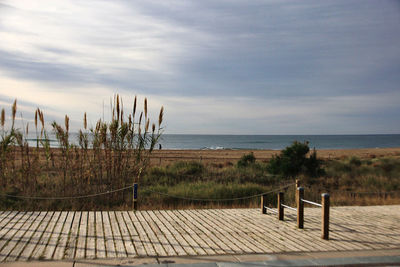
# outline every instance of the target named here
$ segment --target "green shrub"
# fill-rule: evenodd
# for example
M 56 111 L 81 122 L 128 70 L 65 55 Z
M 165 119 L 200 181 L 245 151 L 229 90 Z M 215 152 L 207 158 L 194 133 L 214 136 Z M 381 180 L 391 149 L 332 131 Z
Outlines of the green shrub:
M 237 163 L 237 167 L 241 168 L 246 167 L 255 163 L 256 159 L 252 151 L 251 153 L 243 155 L 239 161 Z
M 308 146 L 308 142 L 301 143 L 296 141 L 294 141 L 292 145 L 282 150 L 280 155 L 274 156 L 270 161 L 268 165 L 268 170 L 273 174 L 277 175 L 281 175 L 285 177 L 293 177 L 302 174 L 307 175 L 313 177 L 319 176 L 323 174 L 323 170 L 321 167 L 321 161 L 317 157 L 315 149 L 308 159 L 306 156 L 310 150 Z

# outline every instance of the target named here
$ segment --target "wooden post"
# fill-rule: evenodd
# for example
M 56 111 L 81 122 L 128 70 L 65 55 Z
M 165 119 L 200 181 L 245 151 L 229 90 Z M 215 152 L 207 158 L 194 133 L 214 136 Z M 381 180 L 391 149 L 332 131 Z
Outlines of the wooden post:
M 296 193 L 297 214 L 297 227 L 303 229 L 304 227 L 304 204 L 302 200 L 303 198 L 304 200 L 304 188 L 302 187 L 298 187 Z
M 262 195 L 261 198 L 261 212 L 262 214 L 266 214 L 267 213 L 267 209 L 265 207 L 267 203 L 267 195 Z
M 139 184 L 135 183 L 133 185 L 133 210 L 136 211 L 138 210 L 138 204 L 137 200 L 138 194 L 138 185 Z
M 299 186 L 300 188 L 301 183 L 299 179 L 296 179 L 296 190 Z
M 284 194 L 283 192 L 279 192 L 278 195 L 278 202 L 277 200 L 278 206 L 277 208 L 278 212 L 278 219 L 280 220 L 284 220 L 284 206 L 283 208 L 282 204 L 284 201 Z
M 329 240 L 329 216 L 330 202 L 330 198 L 328 193 L 324 193 L 323 195 L 322 193 L 322 222 L 321 229 L 322 233 L 321 235 L 322 239 Z

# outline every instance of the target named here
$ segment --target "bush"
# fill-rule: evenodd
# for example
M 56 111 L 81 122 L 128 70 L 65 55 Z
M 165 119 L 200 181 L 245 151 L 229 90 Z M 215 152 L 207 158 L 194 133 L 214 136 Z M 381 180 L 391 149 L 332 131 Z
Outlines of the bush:
M 285 177 L 293 177 L 302 174 L 313 177 L 319 176 L 323 174 L 323 169 L 321 169 L 321 161 L 317 157 L 316 151 L 314 150 L 308 159 L 306 156 L 310 150 L 308 146 L 308 142 L 301 143 L 296 141 L 294 141 L 292 145 L 282 150 L 280 155 L 274 156 L 270 161 L 268 165 L 268 169 L 270 173 L 277 175 L 281 175 Z
M 256 159 L 252 151 L 251 153 L 243 155 L 239 161 L 237 162 L 237 166 L 240 168 L 246 167 L 250 165 L 254 164 Z

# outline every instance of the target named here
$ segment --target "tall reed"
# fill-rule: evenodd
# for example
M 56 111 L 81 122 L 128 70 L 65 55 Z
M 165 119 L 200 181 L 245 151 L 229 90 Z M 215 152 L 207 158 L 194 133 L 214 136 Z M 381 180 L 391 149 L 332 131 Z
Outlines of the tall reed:
M 150 128 L 150 122 L 147 109 L 147 99 L 144 100 L 143 111 L 137 117 L 137 97 L 134 98 L 132 112 L 125 114 L 124 105 L 121 97 L 117 94 L 113 99 L 111 108 L 112 116 L 111 121 L 98 120 L 94 127 L 89 128 L 86 112 L 83 117 L 83 129 L 78 130 L 78 141 L 71 140 L 70 120 L 67 114 L 62 125 L 54 120 L 50 125 L 58 144 L 58 149 L 50 146 L 51 142 L 43 112 L 38 108 L 35 112 L 34 120 L 36 139 L 35 147 L 29 147 L 27 139 L 29 132 L 29 124 L 21 130 L 15 127 L 15 116 L 17 109 L 16 101 L 12 104 L 10 124 L 7 129 L 5 109 L 1 111 L 1 152 L 0 166 L 1 184 L 0 193 L 15 195 L 33 195 L 45 197 L 58 196 L 68 196 L 92 194 L 108 191 L 128 186 L 140 181 L 142 175 L 149 164 L 149 157 L 162 134 L 163 108 L 161 108 L 157 126 L 153 123 Z M 43 201 L 26 201 L 22 199 L 6 197 L 0 197 L 0 205 L 8 207 L 23 207 L 27 209 L 46 209 L 53 207 L 60 209 L 72 208 L 77 209 L 92 208 L 119 205 L 129 205 L 132 198 L 132 191 L 126 191 L 84 200 L 74 199 L 66 201 L 53 200 Z

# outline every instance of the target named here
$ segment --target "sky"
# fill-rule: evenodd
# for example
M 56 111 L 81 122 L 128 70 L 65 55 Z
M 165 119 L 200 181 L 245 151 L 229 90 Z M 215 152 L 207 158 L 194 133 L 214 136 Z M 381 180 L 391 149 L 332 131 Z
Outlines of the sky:
M 18 99 L 18 121 L 33 124 L 34 110 L 38 107 L 44 111 L 45 119 L 49 124 L 54 120 L 63 122 L 65 114 L 69 114 L 72 129 L 82 129 L 83 113 L 87 112 L 89 125 L 94 125 L 99 118 L 110 119 L 110 99 L 117 93 L 123 97 L 125 114 L 131 109 L 135 94 L 141 104 L 147 96 L 151 118 L 156 120 L 161 105 L 165 108 L 164 133 L 204 134 L 400 134 L 400 1 L 338 0 L 317 1 L 201 0 L 175 1 L 171 0 L 115 1 L 41 0 L 0 0 L 0 108 L 5 108 L 8 117 L 13 100 Z

